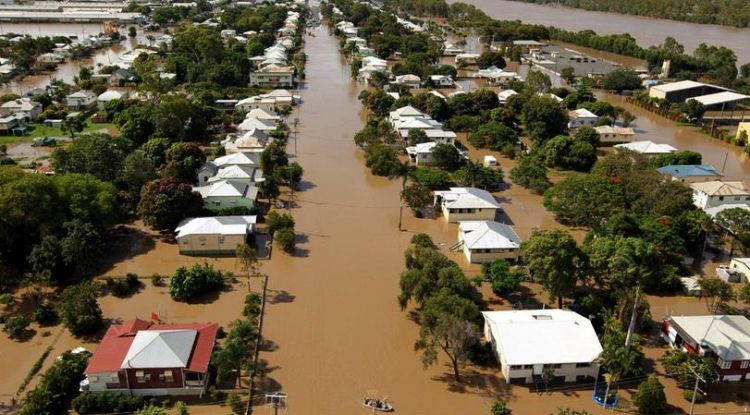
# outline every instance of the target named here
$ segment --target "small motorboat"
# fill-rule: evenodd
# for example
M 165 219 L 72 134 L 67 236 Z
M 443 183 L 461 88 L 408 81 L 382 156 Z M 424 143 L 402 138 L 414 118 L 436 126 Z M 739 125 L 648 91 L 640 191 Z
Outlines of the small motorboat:
M 370 397 L 364 399 L 363 405 L 368 408 L 370 408 L 376 411 L 389 412 L 393 411 L 393 407 L 390 403 L 385 400 L 382 400 L 374 398 L 368 398 Z

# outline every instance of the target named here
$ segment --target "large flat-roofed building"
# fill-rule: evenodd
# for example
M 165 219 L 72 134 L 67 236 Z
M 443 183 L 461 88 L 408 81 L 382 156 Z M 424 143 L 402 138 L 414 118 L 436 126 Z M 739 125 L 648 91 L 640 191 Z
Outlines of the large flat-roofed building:
M 539 310 L 487 311 L 482 313 L 485 321 L 484 328 L 485 339 L 491 343 L 495 354 L 500 364 L 502 374 L 508 382 L 530 383 L 546 376 L 552 376 L 545 381 L 562 380 L 567 382 L 582 381 L 596 377 L 598 373 L 598 366 L 595 361 L 602 352 L 602 348 L 591 322 L 586 318 L 570 310 L 554 309 Z
M 660 98 L 672 103 L 679 103 L 684 102 L 688 99 L 727 91 L 727 89 L 722 87 L 689 80 L 674 82 L 652 86 L 649 90 L 649 96 L 655 98 Z

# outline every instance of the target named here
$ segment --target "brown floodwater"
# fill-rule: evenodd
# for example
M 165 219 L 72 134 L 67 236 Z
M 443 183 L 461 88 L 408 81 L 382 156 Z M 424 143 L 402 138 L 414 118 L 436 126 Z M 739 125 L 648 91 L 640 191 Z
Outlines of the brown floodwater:
M 740 64 L 750 61 L 750 30 L 716 25 L 707 25 L 602 12 L 598 12 L 569 8 L 556 5 L 541 5 L 505 0 L 448 0 L 449 3 L 460 1 L 473 5 L 481 9 L 491 17 L 504 20 L 521 20 L 525 22 L 557 27 L 574 31 L 591 29 L 602 34 L 611 34 L 630 33 L 643 47 L 659 44 L 668 36 L 672 36 L 685 46 L 686 51 L 692 52 L 700 43 L 719 46 L 725 46 L 734 50 Z

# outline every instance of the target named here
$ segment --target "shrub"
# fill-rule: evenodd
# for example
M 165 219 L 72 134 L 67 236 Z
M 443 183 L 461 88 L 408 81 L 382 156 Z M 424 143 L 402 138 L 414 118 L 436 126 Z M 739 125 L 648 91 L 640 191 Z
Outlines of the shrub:
M 56 322 L 58 318 L 58 314 L 52 305 L 48 304 L 41 304 L 34 310 L 33 315 L 33 320 L 42 325 L 52 324 Z
M 242 412 L 244 408 L 241 399 L 239 395 L 235 393 L 230 393 L 228 397 L 226 402 L 227 406 L 229 406 L 233 413 L 238 414 Z
M 290 254 L 294 253 L 296 243 L 295 242 L 295 238 L 294 231 L 289 228 L 285 228 L 278 231 L 275 236 L 275 241 L 283 251 Z
M 169 293 L 173 300 L 186 302 L 196 298 L 206 293 L 220 289 L 225 285 L 225 276 L 219 271 L 214 269 L 211 265 L 205 263 L 202 265 L 196 264 L 189 268 L 181 267 L 177 269 L 170 279 L 169 288 Z
M 217 334 L 216 335 L 217 339 L 221 339 L 226 338 L 227 334 L 223 326 L 219 326 L 217 330 Z
M 133 396 L 105 391 L 96 393 L 86 392 L 82 393 L 72 401 L 72 408 L 78 413 L 83 415 L 88 414 L 110 413 L 133 412 L 145 407 L 147 403 L 145 399 L 141 396 Z
M 5 305 L 12 303 L 13 299 L 12 295 L 6 293 L 1 295 L 0 296 L 0 304 Z
M 182 401 L 177 401 L 174 406 L 175 407 L 175 411 L 177 415 L 188 415 L 188 409 L 186 404 Z
M 633 403 L 638 407 L 639 413 L 653 415 L 661 414 L 666 412 L 668 407 L 666 396 L 664 392 L 664 388 L 655 375 L 651 375 L 645 380 L 639 384 L 637 391 L 633 399 Z
M 125 281 L 130 289 L 134 289 L 138 287 L 140 284 L 139 278 L 137 274 L 133 273 L 127 273 L 126 276 Z
M 258 293 L 249 293 L 245 298 L 244 309 L 243 307 L 242 315 L 246 317 L 257 317 L 260 313 L 261 299 Z
M 83 373 L 88 363 L 89 355 L 85 353 L 73 354 L 66 352 L 52 365 L 42 377 L 36 388 L 27 394 L 18 413 L 22 415 L 34 415 L 45 414 L 56 415 L 66 413 L 65 407 L 69 399 L 78 392 L 80 382 L 84 377 Z
M 693 390 L 688 389 L 682 391 L 682 394 L 685 400 L 690 401 L 692 401 L 693 397 Z M 697 403 L 701 403 L 705 402 L 705 398 L 703 394 L 699 392 L 697 392 L 695 398 L 695 402 Z
M 19 339 L 23 337 L 30 323 L 28 319 L 24 316 L 19 315 L 7 318 L 3 330 L 12 339 Z
M 282 229 L 289 228 L 294 228 L 295 222 L 291 215 L 284 213 L 280 214 L 275 211 L 270 211 L 266 217 L 266 221 L 268 232 L 272 235 L 277 231 Z
M 161 275 L 157 274 L 153 274 L 151 278 L 151 282 L 153 286 L 158 286 L 156 287 L 164 286 L 164 279 Z
M 511 415 L 511 411 L 507 406 L 505 402 L 506 401 L 500 400 L 499 399 L 494 401 L 491 407 L 491 415 Z
M 130 288 L 128 284 L 124 279 L 108 277 L 106 280 L 106 286 L 111 294 L 117 297 L 124 297 L 130 294 Z

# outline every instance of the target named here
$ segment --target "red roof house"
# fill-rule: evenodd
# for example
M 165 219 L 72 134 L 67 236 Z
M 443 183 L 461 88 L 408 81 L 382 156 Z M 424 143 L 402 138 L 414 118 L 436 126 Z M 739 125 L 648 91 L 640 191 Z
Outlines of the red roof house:
M 216 342 L 217 324 L 205 323 L 181 324 L 152 324 L 143 320 L 136 319 L 119 325 L 110 326 L 97 350 L 93 355 L 85 372 L 86 378 L 82 383 L 83 389 L 95 392 L 100 391 L 128 392 L 143 395 L 201 395 L 207 387 L 209 362 Z

